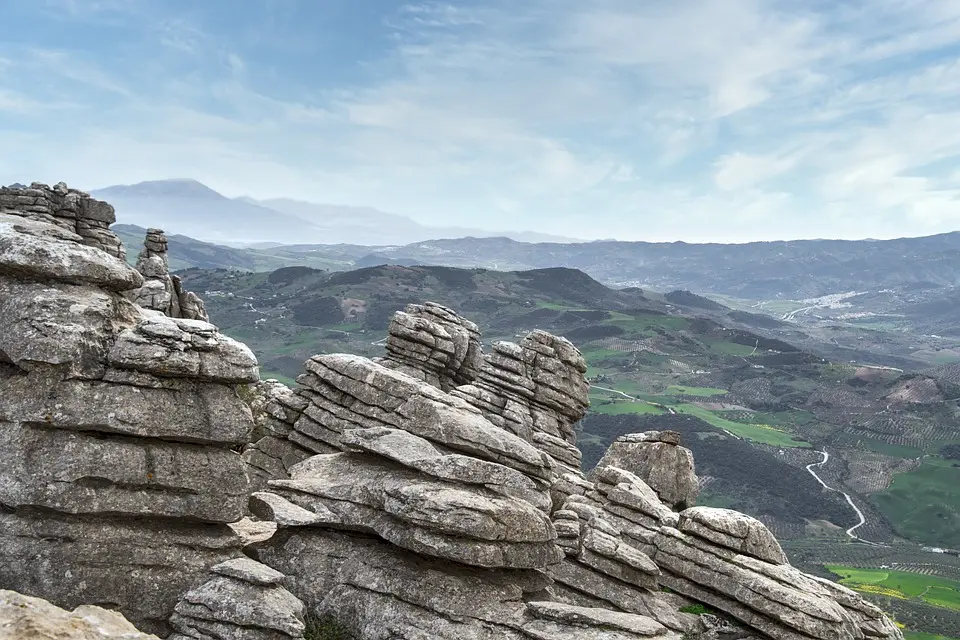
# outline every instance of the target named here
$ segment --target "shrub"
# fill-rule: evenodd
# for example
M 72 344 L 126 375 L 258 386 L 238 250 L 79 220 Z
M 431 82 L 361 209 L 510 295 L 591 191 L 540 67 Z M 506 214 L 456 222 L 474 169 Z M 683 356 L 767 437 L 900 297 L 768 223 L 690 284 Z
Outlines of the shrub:
M 684 613 L 697 614 L 697 615 L 704 614 L 714 614 L 713 610 L 702 604 L 698 603 L 696 604 L 688 605 L 680 608 L 679 611 Z

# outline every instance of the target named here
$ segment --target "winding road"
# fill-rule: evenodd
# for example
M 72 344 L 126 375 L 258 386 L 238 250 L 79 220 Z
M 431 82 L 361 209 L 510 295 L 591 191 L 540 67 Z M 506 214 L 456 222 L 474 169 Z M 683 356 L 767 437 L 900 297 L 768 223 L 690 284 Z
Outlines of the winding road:
M 813 467 L 821 467 L 827 463 L 829 459 L 829 452 L 822 450 L 817 452 L 823 455 L 823 460 L 806 465 L 807 471 L 825 488 L 831 491 L 839 492 L 843 495 L 850 506 L 856 513 L 859 519 L 858 523 L 846 530 L 846 534 L 852 539 L 868 545 L 879 546 L 888 546 L 883 544 L 868 541 L 855 534 L 855 530 L 866 524 L 866 519 L 863 513 L 855 504 L 849 494 L 839 489 L 831 487 L 822 480 L 813 469 Z

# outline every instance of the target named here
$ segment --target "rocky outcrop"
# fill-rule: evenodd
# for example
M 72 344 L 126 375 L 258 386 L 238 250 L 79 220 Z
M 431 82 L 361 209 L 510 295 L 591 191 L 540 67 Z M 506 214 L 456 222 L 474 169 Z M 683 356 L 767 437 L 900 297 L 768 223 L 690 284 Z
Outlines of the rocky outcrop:
M 409 309 L 392 324 L 389 344 L 418 344 L 422 349 L 395 346 L 378 362 L 342 354 L 311 357 L 295 392 L 272 392 L 263 440 L 292 441 L 303 450 L 319 453 L 292 464 L 275 465 L 273 479 L 250 500 L 254 515 L 277 523 L 277 533 L 249 549 L 258 560 L 290 575 L 290 589 L 314 612 L 336 616 L 361 638 L 532 638 L 750 635 L 750 629 L 780 640 L 900 638 L 900 632 L 877 609 L 841 586 L 823 583 L 790 567 L 777 541 L 761 522 L 734 511 L 694 507 L 698 488 L 692 457 L 674 432 L 650 432 L 620 437 L 588 480 L 581 472 L 572 425 L 587 408 L 583 358 L 568 341 L 536 331 L 518 344 L 497 343 L 492 354 L 468 359 L 476 365 L 447 367 L 463 349 L 452 337 L 465 324 L 445 316 L 450 310 L 410 313 Z M 680 612 L 681 605 L 704 602 L 746 627 L 732 632 L 729 623 Z M 466 330 L 459 344 L 471 344 L 472 334 Z
M 143 284 L 143 276 L 118 257 L 123 251 L 104 252 L 100 242 L 110 232 L 82 235 L 80 222 L 95 214 L 107 225 L 113 208 L 60 186 L 48 191 L 35 186 L 14 197 L 4 190 L 0 230 L 0 364 L 0 586 L 47 599 L 59 606 L 72 607 L 85 603 L 109 603 L 146 631 L 163 632 L 177 599 L 206 574 L 207 567 L 237 556 L 240 539 L 227 525 L 245 515 L 250 488 L 244 462 L 234 449 L 246 443 L 255 427 L 251 411 L 238 392 L 259 378 L 256 360 L 247 347 L 224 336 L 208 322 L 172 317 L 134 305 L 124 293 Z
M 69 188 L 62 182 L 51 187 L 41 183 L 34 183 L 27 187 L 12 186 L 0 187 L 0 214 L 22 217 L 48 223 L 77 236 L 81 244 L 99 249 L 121 260 L 125 260 L 125 251 L 120 239 L 108 228 L 116 221 L 114 208 L 105 202 L 94 199 L 84 192 Z
M 412 377 L 395 367 L 344 354 L 316 356 L 307 361 L 296 395 L 307 400 L 291 430 L 310 439 L 311 446 L 337 451 L 315 455 L 289 468 L 289 477 L 269 480 L 268 489 L 251 496 L 251 512 L 278 525 L 277 534 L 248 548 L 256 559 L 290 576 L 289 589 L 318 615 L 333 615 L 360 638 L 485 638 L 530 639 L 679 637 L 679 623 L 674 630 L 649 616 L 557 601 L 550 595 L 547 570 L 564 558 L 552 520 L 550 488 L 556 476 L 552 457 L 527 440 L 491 423 L 476 406 L 427 382 L 428 376 Z M 642 569 L 656 571 L 649 558 Z
M 305 629 L 303 603 L 283 587 L 284 574 L 245 557 L 241 557 L 218 564 L 211 568 L 214 577 L 202 585 L 186 593 L 176 607 L 170 623 L 175 632 L 167 640 L 301 640 Z
M 86 605 L 78 606 L 72 611 L 66 611 L 40 598 L 27 596 L 11 591 L 0 589 L 0 640 L 159 640 L 156 636 L 141 633 L 119 613 L 94 606 Z
M 142 307 L 159 311 L 170 317 L 209 321 L 203 302 L 195 293 L 184 290 L 179 276 L 170 274 L 167 252 L 167 238 L 161 229 L 148 229 L 142 250 L 137 258 L 136 269 L 144 278 L 143 285 L 129 293 L 128 297 L 137 304 Z
M 699 490 L 692 452 L 679 445 L 679 433 L 671 431 L 652 431 L 644 433 L 629 434 L 618 437 L 596 466 L 597 470 L 608 466 L 620 468 L 634 473 L 652 488 L 663 502 L 674 508 L 681 509 L 694 506 Z
M 692 506 L 697 496 L 693 459 L 672 431 L 621 436 L 588 479 L 581 470 L 574 428 L 588 406 L 585 362 L 572 343 L 541 331 L 483 354 L 476 326 L 440 305 L 411 305 L 391 322 L 386 357 L 375 361 L 344 354 L 317 355 L 306 362 L 296 389 L 260 379 L 254 355 L 201 318 L 202 304 L 189 304 L 166 269 L 162 232 L 151 230 L 137 270 L 126 265 L 109 242 L 112 209 L 64 186 L 0 190 L 0 504 L 0 587 L 46 598 L 59 608 L 95 603 L 117 609 L 141 628 L 180 640 L 301 638 L 305 615 L 335 617 L 360 640 L 482 639 L 539 640 L 743 637 L 756 632 L 778 640 L 902 640 L 896 626 L 851 590 L 797 571 L 762 522 L 733 511 Z M 690 602 L 706 603 L 727 617 L 723 620 L 680 612 Z M 107 633 L 120 618 L 105 621 L 91 633 Z M 56 625 L 73 614 L 51 611 Z

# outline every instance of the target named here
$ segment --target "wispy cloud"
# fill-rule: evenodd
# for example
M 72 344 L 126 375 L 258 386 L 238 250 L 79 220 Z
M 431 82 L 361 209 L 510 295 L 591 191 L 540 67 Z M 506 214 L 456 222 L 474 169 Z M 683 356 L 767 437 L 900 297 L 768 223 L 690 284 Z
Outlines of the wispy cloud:
M 64 179 L 85 187 L 189 174 L 230 195 L 281 196 L 374 206 L 428 221 L 505 228 L 544 226 L 573 236 L 727 241 L 812 236 L 876 237 L 951 230 L 960 226 L 960 2 L 911 0 L 794 3 L 777 0 L 679 0 L 669 3 L 640 3 L 629 0 L 480 0 L 476 2 L 257 0 L 240 11 L 228 0 L 192 3 L 133 0 L 14 0 L 0 8 L 0 19 L 47 19 L 42 30 L 0 43 L 0 140 L 0 182 Z M 53 105 L 70 106 L 69 117 L 40 116 Z

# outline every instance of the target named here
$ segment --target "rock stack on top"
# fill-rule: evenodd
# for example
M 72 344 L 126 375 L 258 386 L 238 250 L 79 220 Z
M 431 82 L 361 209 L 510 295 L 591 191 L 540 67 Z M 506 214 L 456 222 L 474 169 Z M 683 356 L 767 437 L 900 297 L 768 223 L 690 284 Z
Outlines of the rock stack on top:
M 488 421 L 482 411 L 456 393 L 447 393 L 427 381 L 441 378 L 436 359 L 422 361 L 430 375 L 408 376 L 397 362 L 387 365 L 345 354 L 329 354 L 308 359 L 296 395 L 306 400 L 290 431 L 315 450 L 331 448 L 338 452 L 314 455 L 289 468 L 289 478 L 269 480 L 267 490 L 253 494 L 250 507 L 255 515 L 277 523 L 277 534 L 249 549 L 259 561 L 290 576 L 289 588 L 313 613 L 336 616 L 359 638 L 504 638 L 509 640 L 602 638 L 633 640 L 653 636 L 677 639 L 680 634 L 652 618 L 622 611 L 551 601 L 546 570 L 564 558 L 550 515 L 552 504 L 550 489 L 556 477 L 553 458 L 527 440 Z M 455 374 L 443 374 L 449 383 Z
M 305 629 L 303 603 L 283 587 L 285 576 L 277 571 L 245 557 L 239 557 L 216 565 L 209 569 L 213 575 L 210 580 L 184 594 L 171 617 L 171 625 L 175 632 L 167 640 L 301 640 Z
M 205 575 L 207 567 L 237 555 L 239 539 L 227 525 L 244 516 L 250 490 L 243 460 L 232 449 L 246 442 L 254 425 L 249 407 L 238 396 L 238 387 L 259 380 L 256 358 L 245 346 L 219 333 L 216 327 L 204 321 L 170 317 L 132 304 L 124 295 L 143 284 L 143 276 L 119 258 L 123 250 L 105 252 L 93 235 L 74 232 L 64 210 L 76 214 L 76 229 L 91 211 L 112 220 L 112 208 L 59 185 L 52 189 L 38 185 L 18 191 L 4 190 L 0 218 L 0 422 L 0 587 L 43 597 L 65 608 L 94 603 L 118 607 L 129 619 L 148 631 L 163 632 L 179 596 Z M 44 199 L 63 209 L 45 209 L 36 203 Z M 98 238 L 112 237 L 106 229 Z
M 147 229 L 144 246 L 137 259 L 136 268 L 145 279 L 143 286 L 129 293 L 128 297 L 142 307 L 159 311 L 170 317 L 209 321 L 203 302 L 195 293 L 183 290 L 181 279 L 177 276 L 169 273 L 167 238 L 161 229 Z
M 78 236 L 81 244 L 99 249 L 121 260 L 125 260 L 125 251 L 120 239 L 108 228 L 116 221 L 114 208 L 105 202 L 94 199 L 84 192 L 69 188 L 62 182 L 51 187 L 40 183 L 34 183 L 27 187 L 0 187 L 0 215 L 9 215 L 28 218 L 53 225 Z
M 388 357 L 376 360 L 381 364 L 400 371 L 446 391 L 476 379 L 481 365 L 482 348 L 479 329 L 474 323 L 461 317 L 451 310 L 436 303 L 427 303 L 422 305 L 408 305 L 404 311 L 395 313 L 389 326 L 386 346 Z

